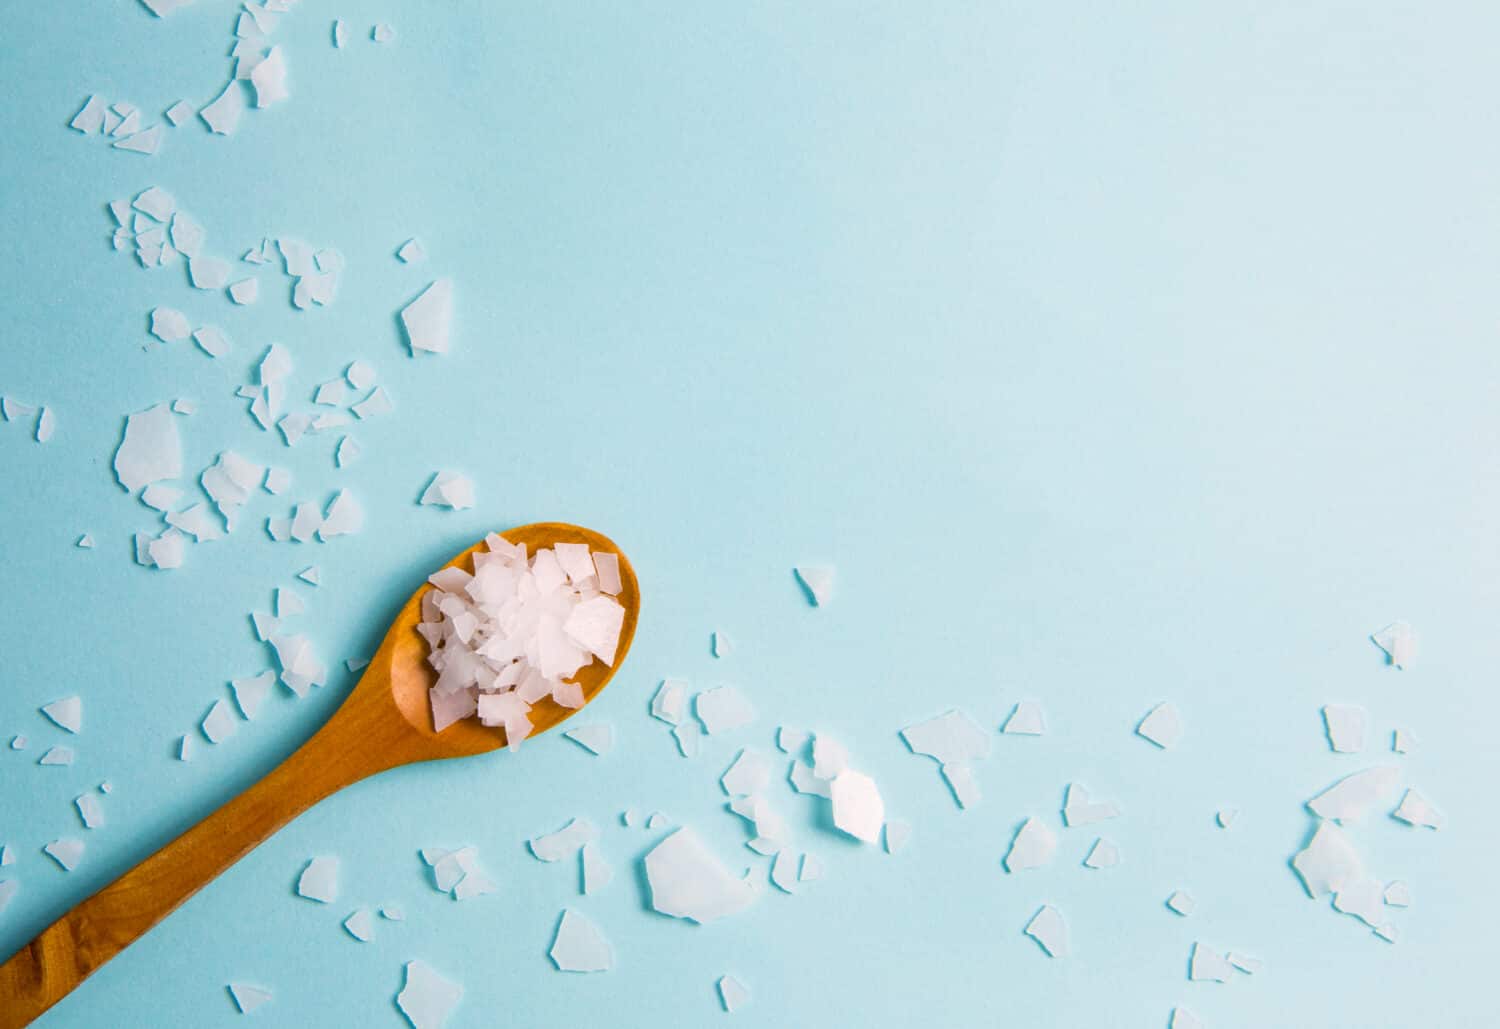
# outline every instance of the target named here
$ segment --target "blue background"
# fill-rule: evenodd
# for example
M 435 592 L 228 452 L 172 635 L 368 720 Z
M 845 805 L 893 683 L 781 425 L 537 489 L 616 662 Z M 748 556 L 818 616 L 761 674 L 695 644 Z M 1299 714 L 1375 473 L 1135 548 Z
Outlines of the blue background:
M 372 652 L 392 612 L 429 569 L 488 530 L 544 519 L 576 521 L 613 535 L 637 565 L 646 605 L 628 665 L 579 722 L 612 722 L 617 749 L 596 759 L 555 734 L 509 754 L 395 771 L 333 797 L 253 853 L 42 1019 L 42 1026 L 240 1025 L 223 984 L 243 980 L 275 990 L 261 1024 L 395 1026 L 402 962 L 419 957 L 466 986 L 454 1025 L 715 1025 L 717 976 L 732 972 L 755 992 L 737 1025 L 1162 1025 L 1181 1002 L 1214 1026 L 1491 1025 L 1497 717 L 1492 670 L 1500 602 L 1497 118 L 1496 13 L 1476 4 L 556 4 L 302 2 L 274 32 L 290 63 L 292 97 L 222 138 L 184 124 L 148 159 L 65 128 L 90 92 L 159 112 L 181 97 L 203 105 L 222 88 L 235 9 L 207 0 L 158 21 L 135 3 L 10 4 L 0 48 L 0 266 L 6 301 L 0 392 L 56 409 L 57 436 L 38 446 L 25 425 L 0 424 L 0 553 L 5 571 L 0 736 L 29 735 L 27 752 L 0 751 L 0 839 L 16 848 L 20 893 L 0 920 L 3 954 L 267 770 L 310 734 L 353 684 L 346 673 L 300 703 L 283 691 L 231 741 L 179 764 L 175 744 L 235 678 L 268 665 L 245 617 L 310 562 L 324 570 L 301 623 L 330 663 Z M 896 858 L 832 835 L 808 799 L 776 794 L 827 877 L 706 928 L 651 913 L 633 868 L 661 834 L 618 826 L 628 805 L 693 825 L 727 862 L 757 865 L 715 781 L 743 743 L 769 749 L 776 724 L 824 730 L 845 742 L 916 834 Z M 201 405 L 182 425 L 189 470 L 226 448 L 293 471 L 292 490 L 252 501 L 242 528 L 166 574 L 133 566 L 129 536 L 154 521 L 109 472 L 125 413 L 182 395 Z M 1394 947 L 1305 896 L 1286 863 L 1310 827 L 1301 803 L 1337 776 L 1382 759 L 1398 724 L 1421 741 L 1402 769 L 1451 819 L 1437 835 L 1375 817 L 1354 833 L 1375 874 L 1409 881 L 1416 899 Z M 244 309 L 110 250 L 107 204 L 153 184 L 171 192 L 226 257 L 282 233 L 343 251 L 349 267 L 331 308 L 296 312 L 284 278 L 263 273 L 261 303 Z M 365 456 L 336 472 L 330 432 L 288 449 L 256 427 L 234 392 L 271 341 L 291 350 L 297 406 L 356 357 L 373 362 L 398 409 L 354 429 Z M 1051 731 L 1039 740 L 996 736 L 978 809 L 958 811 L 930 761 L 907 754 L 897 729 L 957 705 L 991 729 L 1025 696 L 1042 701 Z M 1121 803 L 1119 868 L 1082 870 L 1093 829 L 1069 829 L 1050 868 L 1006 877 L 998 862 L 1021 818 L 1056 816 L 1067 781 Z M 687 762 L 645 708 L 663 676 L 739 684 L 761 719 Z M 578 814 L 600 823 L 617 880 L 602 896 L 578 898 L 573 868 L 536 863 L 522 843 Z M 324 545 L 274 545 L 257 525 L 340 487 L 367 508 L 365 532 Z M 456 282 L 453 353 L 410 360 L 394 314 L 439 274 Z M 545 954 L 565 904 L 596 920 L 616 948 L 616 970 L 588 977 L 553 972 Z M 476 844 L 501 893 L 456 904 L 429 887 L 417 848 Z M 160 303 L 225 328 L 236 347 L 224 360 L 148 340 L 147 311 Z M 1221 986 L 1185 980 L 1195 939 L 1265 958 L 1265 971 Z M 1363 758 L 1330 754 L 1317 710 L 1331 700 L 1366 706 L 1373 740 Z M 1366 635 L 1397 617 L 1417 626 L 1423 651 L 1411 671 L 1389 670 Z M 448 514 L 414 504 L 439 467 L 476 478 L 478 507 Z M 1137 718 L 1163 698 L 1184 711 L 1186 740 L 1165 754 L 1131 735 Z M 291 894 L 308 856 L 342 858 L 342 897 L 325 908 Z M 1066 915 L 1075 954 L 1049 961 L 1020 930 L 1043 901 Z M 837 600 L 817 611 L 800 599 L 790 567 L 815 560 L 838 565 Z M 409 918 L 359 945 L 338 924 L 354 907 L 397 902 Z M 74 691 L 85 700 L 84 733 L 67 741 L 35 709 Z M 71 799 L 108 777 L 107 827 L 82 831 Z M 63 874 L 39 850 L 65 834 L 88 839 L 83 864 Z M 72 768 L 36 768 L 45 745 L 77 747 Z M 1186 921 L 1161 906 L 1180 886 L 1200 902 Z M 431 256 L 408 268 L 391 255 L 411 235 Z M 710 657 L 712 630 L 735 639 L 732 657 Z M 351 25 L 345 50 L 329 45 L 334 16 Z M 396 27 L 393 44 L 368 41 L 374 20 Z M 1212 824 L 1225 805 L 1244 812 L 1229 831 Z

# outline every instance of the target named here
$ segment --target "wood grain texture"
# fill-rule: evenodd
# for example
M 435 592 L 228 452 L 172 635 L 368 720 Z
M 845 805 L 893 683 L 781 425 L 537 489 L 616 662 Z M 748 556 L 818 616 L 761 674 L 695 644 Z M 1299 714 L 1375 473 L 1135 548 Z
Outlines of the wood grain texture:
M 416 632 L 422 595 L 431 587 L 424 583 L 403 606 L 356 688 L 316 734 L 262 780 L 66 914 L 0 967 L 0 1029 L 25 1027 L 223 871 L 294 818 L 330 794 L 381 771 L 408 763 L 484 753 L 506 745 L 505 732 L 468 718 L 436 734 L 426 694 L 436 677 L 427 663 L 428 643 Z M 589 530 L 561 523 L 538 523 L 504 532 L 503 537 L 532 551 L 561 542 L 587 543 L 592 550 L 618 553 L 625 615 L 614 665 L 608 668 L 596 661 L 576 676 L 589 702 L 601 691 L 627 656 L 639 616 L 639 587 L 632 565 L 611 540 Z M 532 706 L 533 736 L 555 726 L 576 712 L 547 699 Z M 448 563 L 472 571 L 472 555 L 483 543 L 463 551 Z

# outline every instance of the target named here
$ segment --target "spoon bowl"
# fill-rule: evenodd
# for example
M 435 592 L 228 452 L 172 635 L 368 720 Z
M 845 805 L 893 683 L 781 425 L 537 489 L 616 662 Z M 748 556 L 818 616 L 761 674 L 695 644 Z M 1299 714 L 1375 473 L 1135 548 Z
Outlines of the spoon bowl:
M 436 733 L 428 693 L 437 676 L 427 661 L 429 646 L 419 632 L 422 596 L 432 587 L 426 582 L 404 604 L 357 685 L 321 729 L 263 779 L 66 914 L 0 966 L 0 1029 L 18 1029 L 31 1023 L 95 971 L 250 850 L 321 799 L 375 773 L 404 764 L 485 753 L 507 745 L 505 730 L 465 718 Z M 628 559 L 610 539 L 589 529 L 562 523 L 535 523 L 500 534 L 512 544 L 525 544 L 528 553 L 560 543 L 585 543 L 591 551 L 617 554 L 622 588 L 617 597 L 625 612 L 613 665 L 591 662 L 575 675 L 588 705 L 608 683 L 629 651 L 639 616 L 639 585 Z M 577 712 L 546 697 L 531 706 L 532 736 L 551 728 Z M 448 562 L 471 572 L 480 541 Z

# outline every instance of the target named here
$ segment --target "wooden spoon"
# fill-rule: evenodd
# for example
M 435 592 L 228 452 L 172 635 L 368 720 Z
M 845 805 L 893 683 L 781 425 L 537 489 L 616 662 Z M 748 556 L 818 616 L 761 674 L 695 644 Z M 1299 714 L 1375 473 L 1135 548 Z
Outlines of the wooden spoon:
M 428 644 L 415 630 L 420 621 L 420 598 L 431 587 L 425 582 L 402 608 L 357 686 L 318 732 L 262 780 L 59 919 L 0 967 L 0 1029 L 16 1029 L 29 1024 L 124 948 L 150 929 L 216 876 L 294 818 L 330 794 L 381 771 L 404 764 L 485 753 L 506 745 L 504 729 L 485 727 L 468 718 L 434 733 L 427 692 L 437 677 L 427 662 Z M 592 550 L 618 554 L 622 587 L 617 599 L 626 610 L 613 667 L 595 661 L 577 673 L 587 703 L 608 683 L 630 648 L 639 613 L 639 585 L 627 558 L 610 539 L 587 529 L 562 523 L 537 523 L 502 533 L 509 542 L 525 544 L 530 552 L 562 542 L 587 544 Z M 576 712 L 545 698 L 530 708 L 534 734 L 547 730 Z M 483 542 L 460 553 L 449 564 L 472 570 L 471 556 Z

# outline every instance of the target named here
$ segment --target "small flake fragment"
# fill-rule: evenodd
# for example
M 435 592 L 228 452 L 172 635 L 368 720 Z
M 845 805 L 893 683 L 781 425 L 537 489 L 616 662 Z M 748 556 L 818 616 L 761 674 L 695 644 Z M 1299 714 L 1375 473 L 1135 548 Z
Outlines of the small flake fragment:
M 1035 940 L 1048 956 L 1054 958 L 1067 957 L 1069 950 L 1067 925 L 1059 911 L 1050 905 L 1044 905 L 1028 923 L 1024 930 L 1025 934 Z
M 771 881 L 779 889 L 786 893 L 790 894 L 795 892 L 795 885 L 798 881 L 799 854 L 793 848 L 785 847 L 776 852 L 771 871 Z
M 1192 896 L 1183 890 L 1175 890 L 1166 901 L 1166 906 L 1179 916 L 1186 917 L 1192 913 L 1196 906 L 1196 902 Z
M 158 307 L 151 311 L 150 333 L 163 342 L 170 343 L 186 339 L 190 334 L 191 328 L 185 314 L 172 308 Z
M 361 447 L 353 437 L 345 436 L 340 439 L 335 452 L 335 463 L 338 468 L 345 468 L 358 458 L 361 452 Z
M 442 976 L 421 960 L 412 960 L 405 965 L 405 982 L 396 999 L 397 1005 L 414 1029 L 441 1029 L 464 995 L 461 985 Z
M 652 701 L 650 712 L 652 716 L 671 725 L 678 725 L 682 720 L 686 712 L 687 698 L 687 688 L 686 683 L 676 680 L 667 679 L 662 681 Z
M 36 426 L 34 438 L 39 443 L 47 443 L 55 432 L 56 422 L 55 414 L 50 406 L 42 406 Z
M 1101 837 L 1096 840 L 1083 863 L 1085 867 L 1092 869 L 1101 869 L 1111 867 L 1118 864 L 1120 860 L 1120 853 L 1118 847 L 1113 842 Z
M 718 981 L 717 985 L 721 1003 L 725 1012 L 732 1013 L 748 1004 L 751 998 L 751 990 L 738 979 L 731 975 L 723 975 Z
M 316 587 L 320 585 L 320 573 L 317 566 L 309 566 L 297 574 L 297 578 Z
M 809 738 L 809 734 L 804 731 L 783 726 L 778 728 L 777 737 L 777 746 L 783 753 L 794 754 L 801 750 Z
M 1353 705 L 1328 704 L 1322 710 L 1326 734 L 1332 750 L 1337 753 L 1357 753 L 1364 749 L 1368 715 L 1363 709 Z
M 84 843 L 80 840 L 73 838 L 63 838 L 51 842 L 43 847 L 43 851 L 50 857 L 65 871 L 72 871 L 81 859 L 85 849 Z
M 1231 826 L 1238 816 L 1239 812 L 1238 808 L 1224 808 L 1216 812 L 1215 819 L 1218 826 L 1222 829 L 1227 829 Z
M 92 830 L 105 824 L 105 819 L 102 808 L 97 795 L 92 793 L 85 793 L 75 798 L 75 804 L 84 827 Z
M 354 390 L 363 390 L 372 387 L 376 380 L 376 373 L 373 367 L 364 361 L 354 361 L 346 368 L 345 379 Z
M 332 40 L 334 48 L 342 48 L 346 42 L 347 36 L 347 31 L 346 26 L 342 19 L 335 19 L 332 25 Z
M 231 680 L 230 684 L 237 705 L 246 720 L 253 720 L 259 712 L 275 683 L 277 677 L 275 671 L 267 670 L 252 678 Z
M 410 264 L 422 260 L 427 256 L 424 246 L 415 237 L 404 242 L 397 251 L 397 257 L 403 263 Z
M 1189 981 L 1212 981 L 1222 983 L 1227 983 L 1234 973 L 1233 967 L 1225 957 L 1200 942 L 1194 942 L 1190 956 L 1189 971 Z
M 254 276 L 237 281 L 229 286 L 229 294 L 234 303 L 240 305 L 247 305 L 255 303 L 259 296 L 259 281 Z
M 614 735 L 612 725 L 600 724 L 581 727 L 565 732 L 566 737 L 593 753 L 602 756 L 610 750 L 613 744 Z
M 966 764 L 971 761 L 988 757 L 990 750 L 990 736 L 965 712 L 955 709 L 931 719 L 907 727 L 899 733 L 908 747 L 914 754 L 932 757 L 941 765 Z
M 1359 821 L 1372 808 L 1395 789 L 1400 779 L 1399 769 L 1394 766 L 1375 766 L 1342 778 L 1307 803 L 1308 809 L 1323 818 L 1341 822 Z
M 154 125 L 144 130 L 133 133 L 112 143 L 113 148 L 148 155 L 154 155 L 159 149 L 164 132 L 162 126 Z
M 716 658 L 723 658 L 733 651 L 732 641 L 723 633 L 716 631 L 711 634 L 710 645 L 711 654 Z
M 343 922 L 343 927 L 350 936 L 361 942 L 367 942 L 373 937 L 374 929 L 374 913 L 368 908 L 362 907 L 350 914 Z
M 798 566 L 794 568 L 794 573 L 811 605 L 815 607 L 823 607 L 831 596 L 836 570 L 831 566 Z
M 1353 878 L 1335 892 L 1332 903 L 1335 910 L 1358 918 L 1373 929 L 1384 920 L 1385 912 L 1382 883 L 1373 877 L 1362 875 Z
M 221 329 L 214 326 L 204 326 L 194 331 L 193 338 L 198 347 L 211 358 L 219 358 L 230 351 L 230 342 Z
M 337 857 L 327 856 L 319 856 L 310 860 L 299 876 L 296 891 L 299 896 L 321 903 L 330 903 L 338 898 L 339 861 Z
M 1086 788 L 1076 783 L 1070 783 L 1066 789 L 1063 811 L 1064 824 L 1069 827 L 1087 825 L 1119 816 L 1119 808 L 1111 802 L 1093 801 Z
M 1417 637 L 1411 626 L 1405 622 L 1398 621 L 1390 624 L 1370 636 L 1371 640 L 1387 655 L 1387 664 L 1403 671 L 1415 659 L 1417 650 Z
M 557 831 L 530 840 L 528 845 L 533 855 L 540 860 L 547 862 L 555 862 L 576 853 L 585 843 L 598 839 L 598 831 L 586 818 L 573 818 Z
M 222 288 L 227 284 L 231 270 L 229 262 L 221 258 L 205 255 L 191 256 L 188 261 L 190 281 L 195 288 L 202 290 L 216 290 Z
M 392 904 L 382 906 L 380 910 L 381 917 L 387 920 L 399 922 L 405 920 L 404 909 L 399 905 Z
M 1394 753 L 1406 754 L 1415 749 L 1416 741 L 1410 730 L 1398 728 L 1393 731 L 1391 748 Z
M 439 472 L 434 475 L 418 503 L 425 506 L 440 506 L 456 510 L 472 508 L 474 504 L 474 488 L 472 480 L 453 472 Z
M 587 840 L 579 851 L 580 856 L 582 891 L 585 895 L 593 895 L 605 888 L 613 878 L 613 869 L 604 859 L 596 840 Z
M 608 942 L 595 924 L 571 909 L 564 909 L 549 954 L 558 971 L 587 973 L 605 971 L 613 967 L 613 952 Z
M 878 843 L 885 818 L 884 803 L 874 780 L 860 772 L 846 768 L 832 780 L 830 787 L 834 823 L 836 828 L 866 843 Z
M 4 912 L 20 888 L 17 880 L 12 880 L 0 880 L 0 915 Z M 9 857 L 9 847 L 0 847 L 0 857 Z M 10 863 L 8 860 L 0 863 Z
M 1264 968 L 1264 960 L 1233 951 L 1229 951 L 1225 958 L 1234 969 L 1248 975 L 1255 975 Z
M 93 549 L 96 543 L 90 534 L 84 533 L 77 541 L 75 545 L 79 548 L 84 549 Z
M 227 702 L 221 699 L 215 701 L 201 725 L 202 732 L 209 742 L 217 744 L 234 735 L 238 728 L 238 722 Z
M 54 701 L 43 706 L 40 710 L 54 724 L 70 733 L 76 734 L 81 730 L 82 702 L 79 696 L 74 695 Z
M 1009 873 L 1044 866 L 1052 860 L 1058 844 L 1056 834 L 1036 817 L 1030 817 L 1018 828 L 1003 862 L 1005 870 Z
M 662 840 L 643 859 L 653 908 L 659 912 L 703 924 L 737 913 L 750 905 L 758 893 L 750 878 L 734 878 L 690 828 L 681 827 Z
M 818 777 L 811 766 L 801 761 L 793 760 L 791 764 L 788 777 L 795 790 L 800 793 L 828 797 L 832 797 L 828 780 Z
M 720 782 L 725 792 L 731 796 L 751 795 L 760 793 L 770 782 L 772 767 L 770 760 L 759 751 L 752 748 L 744 748 L 739 753 L 734 763 L 721 777 Z
M 383 23 L 378 23 L 372 29 L 371 37 L 375 43 L 388 43 L 395 39 L 395 31 L 389 24 Z
M 823 874 L 823 865 L 820 859 L 810 853 L 803 853 L 798 876 L 799 881 L 806 882 L 821 879 Z M 887 853 L 891 853 L 889 836 L 887 842 Z
M 73 750 L 68 746 L 57 745 L 49 748 L 37 762 L 42 766 L 71 766 L 75 756 Z
M 735 687 L 725 685 L 700 693 L 695 699 L 695 712 L 705 731 L 710 734 L 732 731 L 752 723 L 756 719 L 755 711 Z
M 199 115 L 213 134 L 231 134 L 235 131 L 245 107 L 245 99 L 239 82 L 232 78 L 221 94 L 213 101 L 199 111 Z
M 1437 830 L 1442 828 L 1446 818 L 1420 794 L 1415 789 L 1408 789 L 1397 808 L 1392 812 L 1392 817 L 1415 827 Z
M 448 279 L 439 279 L 430 284 L 419 297 L 401 311 L 401 320 L 413 355 L 419 352 L 446 353 L 449 348 L 452 313 L 452 282 Z
M 91 95 L 69 124 L 71 128 L 87 135 L 99 133 L 103 128 L 106 105 L 104 101 L 96 95 Z
M 188 762 L 192 760 L 195 753 L 197 745 L 194 741 L 193 737 L 189 735 L 184 735 L 179 738 L 178 749 L 178 760 L 182 762 Z
M 1138 735 L 1164 750 L 1172 749 L 1180 740 L 1183 732 L 1180 716 L 1174 705 L 1169 702 L 1165 702 L 1158 705 L 1146 714 L 1135 730 Z
M 1388 884 L 1383 891 L 1383 900 L 1386 905 L 1396 907 L 1409 907 L 1413 901 L 1408 884 L 1400 880 L 1395 880 Z
M 239 1012 L 243 1014 L 249 1014 L 270 1001 L 273 997 L 272 991 L 263 988 L 243 983 L 230 983 L 226 987 Z
M 287 86 L 287 67 L 284 53 L 279 46 L 273 46 L 261 61 L 256 64 L 250 75 L 250 80 L 256 94 L 255 106 L 260 109 L 290 96 Z
M 1376 936 L 1389 943 L 1396 943 L 1399 937 L 1399 930 L 1394 925 L 1386 923 L 1379 926 L 1373 931 Z
M 1036 701 L 1024 700 L 1017 703 L 1001 731 L 1006 734 L 1040 736 L 1045 734 L 1045 718 L 1040 704 Z
M 384 387 L 376 387 L 366 399 L 354 405 L 351 409 L 357 418 L 364 420 L 391 412 L 395 408 Z
M 1179 1006 L 1173 1009 L 1168 1029 L 1205 1029 L 1204 1024 L 1193 1012 L 1186 1008 Z
M 964 764 L 946 764 L 941 766 L 940 771 L 960 808 L 967 809 L 977 805 L 982 797 L 976 777 L 971 766 Z
M 1333 822 L 1325 821 L 1319 823 L 1307 845 L 1292 858 L 1293 867 L 1301 879 L 1309 896 L 1315 899 L 1336 892 L 1363 875 L 1363 862 L 1344 832 Z
M 184 100 L 179 100 L 165 111 L 164 115 L 170 124 L 174 127 L 178 126 L 192 117 L 194 110 L 192 106 Z
M 330 503 L 317 530 L 318 538 L 323 541 L 339 536 L 357 532 L 363 526 L 363 510 L 348 492 L 341 490 Z
M 912 833 L 912 828 L 909 822 L 900 819 L 887 821 L 884 828 L 884 845 L 887 854 L 893 855 L 903 848 L 909 841 Z

